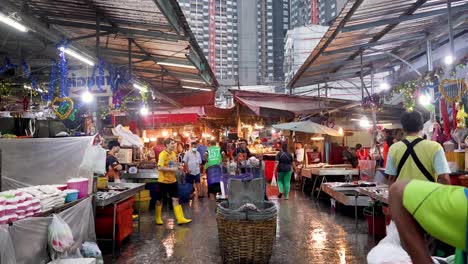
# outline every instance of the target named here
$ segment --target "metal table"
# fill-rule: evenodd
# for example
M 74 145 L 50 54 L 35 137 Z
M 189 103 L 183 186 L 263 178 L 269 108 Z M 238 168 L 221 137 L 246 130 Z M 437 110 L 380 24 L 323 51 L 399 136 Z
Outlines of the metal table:
M 139 169 L 137 173 L 122 173 L 121 175 L 121 179 L 128 179 L 135 180 L 154 179 L 158 179 L 159 172 L 155 169 Z
M 113 229 L 112 238 L 112 255 L 115 256 L 115 247 L 116 225 L 116 211 L 118 203 L 131 197 L 138 193 L 140 200 L 140 192 L 145 189 L 145 183 L 108 183 L 108 186 L 115 186 L 128 188 L 130 189 L 120 192 L 120 193 L 106 199 L 96 199 L 96 206 L 104 207 L 108 205 L 113 204 L 113 210 L 112 231 Z M 139 202 L 138 211 L 138 232 L 140 232 L 140 204 Z
M 315 176 L 313 185 L 312 190 L 312 195 L 317 185 L 317 179 L 321 178 L 321 185 L 327 181 L 326 177 L 345 176 L 352 176 L 359 175 L 359 170 L 355 168 L 330 167 L 328 168 L 318 168 L 306 167 L 302 169 L 301 175 L 303 177 L 312 179 L 312 176 Z M 319 187 L 317 198 L 319 197 L 321 190 Z M 302 191 L 304 191 L 304 181 L 302 184 Z
M 359 198 L 360 194 L 364 195 L 367 197 L 372 199 L 373 231 L 373 238 L 375 241 L 375 210 L 374 203 L 376 200 L 386 204 L 388 204 L 388 185 L 386 185 L 382 184 L 374 187 L 360 187 L 356 189 L 355 197 L 356 201 Z M 355 207 L 356 217 L 356 231 L 358 226 L 357 221 L 357 206 Z M 379 190 L 384 190 L 382 191 L 377 191 Z

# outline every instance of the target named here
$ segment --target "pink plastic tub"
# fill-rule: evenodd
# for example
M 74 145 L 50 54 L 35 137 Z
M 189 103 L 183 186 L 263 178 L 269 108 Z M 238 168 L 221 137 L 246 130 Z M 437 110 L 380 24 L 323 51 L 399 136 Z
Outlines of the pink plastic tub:
M 78 195 L 78 199 L 82 198 L 87 196 L 88 192 L 88 179 L 84 178 L 75 178 L 77 179 L 72 179 L 67 182 L 68 189 L 75 189 L 79 191 Z

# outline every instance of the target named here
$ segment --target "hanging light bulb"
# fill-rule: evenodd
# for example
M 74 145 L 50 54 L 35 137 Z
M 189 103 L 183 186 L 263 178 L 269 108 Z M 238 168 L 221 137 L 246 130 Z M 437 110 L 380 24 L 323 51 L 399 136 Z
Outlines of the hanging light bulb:
M 363 117 L 359 122 L 361 127 L 366 128 L 370 127 L 370 123 L 368 119 L 366 118 L 368 117 Z
M 144 115 L 148 115 L 149 111 L 147 107 L 145 106 L 143 106 L 140 110 L 140 114 L 146 116 Z
M 453 56 L 451 55 L 447 55 L 444 59 L 445 64 L 449 65 L 453 64 L 454 60 Z
M 419 103 L 424 106 L 426 106 L 430 105 L 432 100 L 431 97 L 425 94 L 421 94 L 418 99 Z
M 274 134 L 276 133 L 276 130 L 275 129 L 271 129 L 271 133 Z
M 391 87 L 390 86 L 387 82 L 382 82 L 380 85 L 380 89 L 383 90 L 387 90 Z
M 342 136 L 343 134 L 344 136 L 344 132 L 342 128 L 342 127 L 339 127 L 338 132 L 338 134 Z
M 82 93 L 81 98 L 83 102 L 88 103 L 92 102 L 94 98 L 93 94 L 92 94 L 88 91 L 84 91 L 86 92 Z
M 163 138 L 164 137 L 167 137 L 168 135 L 168 133 L 165 129 L 162 133 Z

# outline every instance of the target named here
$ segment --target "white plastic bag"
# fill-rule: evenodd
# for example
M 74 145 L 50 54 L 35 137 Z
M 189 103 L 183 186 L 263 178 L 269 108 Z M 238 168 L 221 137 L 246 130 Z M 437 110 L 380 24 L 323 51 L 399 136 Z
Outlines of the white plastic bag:
M 271 186 L 277 186 L 276 176 L 274 174 L 272 177 Z
M 98 258 L 102 257 L 101 251 L 100 250 L 98 246 L 95 242 L 84 242 L 81 247 L 81 253 L 83 257 L 88 258 Z
M 52 221 L 48 229 L 48 243 L 51 256 L 52 260 L 63 257 L 63 256 L 67 256 L 67 252 L 72 246 L 74 242 L 73 234 L 69 226 L 59 215 L 53 214 Z
M 96 145 L 90 145 L 86 150 L 84 155 L 83 160 L 80 166 L 81 169 L 86 171 L 93 172 L 99 174 L 105 174 L 106 150 L 101 147 L 102 146 Z
M 367 264 L 397 264 L 412 264 L 411 259 L 405 250 L 402 248 L 397 228 L 393 220 L 387 228 L 387 236 L 380 241 L 377 246 L 376 246 L 368 253 L 367 258 Z

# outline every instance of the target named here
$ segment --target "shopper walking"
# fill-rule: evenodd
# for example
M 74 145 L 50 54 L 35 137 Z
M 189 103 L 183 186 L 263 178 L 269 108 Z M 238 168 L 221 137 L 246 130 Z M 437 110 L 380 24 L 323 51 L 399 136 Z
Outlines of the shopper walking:
M 221 148 L 218 146 L 217 145 L 215 140 L 212 140 L 210 143 L 210 147 L 208 148 L 207 153 L 205 158 L 207 162 L 205 166 L 207 168 L 214 165 L 220 165 L 222 161 L 222 155 Z
M 304 149 L 301 142 L 297 142 L 296 144 L 295 157 L 295 165 L 298 167 L 295 167 L 295 181 L 299 182 L 301 176 L 300 174 L 303 164 L 305 153 Z M 298 183 L 297 184 L 298 186 Z
M 163 224 L 162 217 L 162 199 L 165 198 L 169 195 L 171 197 L 173 206 L 174 213 L 178 224 L 184 224 L 189 223 L 193 220 L 189 219 L 186 219 L 183 212 L 182 207 L 179 203 L 178 194 L 178 185 L 176 177 L 176 173 L 180 168 L 177 167 L 177 158 L 175 150 L 175 142 L 172 138 L 164 139 L 165 150 L 160 153 L 158 161 L 158 169 L 159 173 L 158 180 L 158 189 L 156 206 L 155 219 L 156 224 L 161 225 Z
M 277 154 L 275 163 L 275 167 L 273 171 L 274 176 L 278 171 L 278 179 L 277 184 L 278 182 L 279 193 L 278 198 L 280 198 L 284 195 L 284 196 L 287 201 L 289 197 L 290 185 L 291 177 L 294 166 L 295 168 L 295 163 L 293 158 L 291 154 L 287 150 L 287 143 L 283 143 L 281 151 Z
M 410 180 L 415 179 L 446 184 L 450 184 L 450 170 L 442 146 L 436 142 L 423 139 L 419 136 L 424 124 L 422 114 L 416 110 L 412 112 L 405 112 L 401 117 L 400 121 L 407 135 L 405 139 L 399 142 L 394 144 L 390 147 L 387 159 L 385 172 L 389 177 L 389 183 L 391 184 L 396 181 L 405 180 Z
M 197 150 L 197 142 L 192 142 L 191 145 L 191 150 L 186 152 L 185 157 L 184 155 L 183 161 L 187 169 L 186 182 L 189 183 L 193 184 L 193 186 L 198 196 L 198 198 L 202 198 L 204 197 L 201 189 L 200 182 L 200 166 L 202 162 L 201 156 L 199 152 Z

